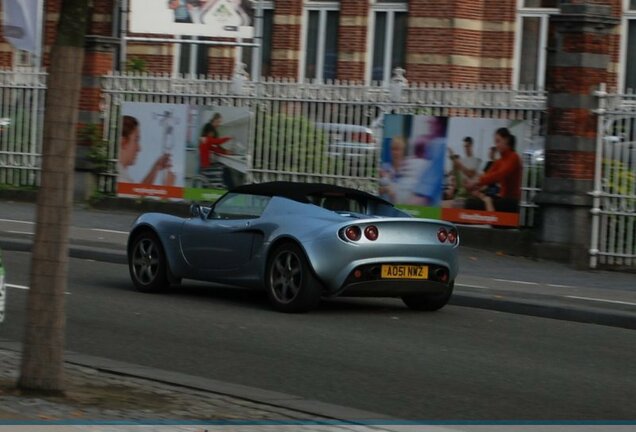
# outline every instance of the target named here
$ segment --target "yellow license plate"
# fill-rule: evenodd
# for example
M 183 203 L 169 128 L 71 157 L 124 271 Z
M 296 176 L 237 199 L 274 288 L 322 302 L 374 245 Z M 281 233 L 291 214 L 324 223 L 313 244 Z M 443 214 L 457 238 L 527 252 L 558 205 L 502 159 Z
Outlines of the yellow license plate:
M 381 277 L 384 279 L 428 279 L 428 266 L 400 265 L 382 265 L 381 270 Z

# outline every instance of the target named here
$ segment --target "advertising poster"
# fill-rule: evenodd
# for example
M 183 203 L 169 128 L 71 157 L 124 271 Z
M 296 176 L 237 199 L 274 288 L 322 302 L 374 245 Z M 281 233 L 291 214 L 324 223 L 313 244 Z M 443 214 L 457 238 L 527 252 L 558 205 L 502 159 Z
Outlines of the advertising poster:
M 200 107 L 192 106 L 187 140 L 186 183 L 185 198 L 190 200 L 205 201 L 213 201 L 227 190 L 245 183 L 247 171 L 247 155 L 250 129 L 251 113 L 247 108 L 227 107 Z
M 247 172 L 247 155 L 250 131 L 251 113 L 246 108 L 127 102 L 123 106 L 120 127 L 117 188 L 118 195 L 130 197 L 152 197 L 164 199 L 184 199 L 200 201 L 214 201 L 229 189 L 244 184 Z
M 147 103 L 123 103 L 120 124 L 119 153 L 117 166 L 118 172 L 118 179 L 117 191 L 119 195 L 130 196 L 147 196 L 168 199 L 182 199 L 185 180 L 185 146 L 189 111 L 187 105 Z
M 522 165 L 517 146 L 527 132 L 525 122 L 501 119 L 461 118 L 448 118 L 424 116 L 390 115 L 385 120 L 380 178 L 380 194 L 387 199 L 415 216 L 441 219 L 459 223 L 501 226 L 517 226 L 519 222 L 519 207 L 521 195 Z
M 253 12 L 250 0 L 130 0 L 130 31 L 134 33 L 170 35 L 239 38 L 250 39 L 254 36 L 252 20 Z
M 380 173 L 380 196 L 408 211 L 417 217 L 440 218 L 444 175 L 444 164 L 448 127 L 448 119 L 443 117 L 400 115 L 387 115 L 384 120 L 384 136 L 382 146 Z

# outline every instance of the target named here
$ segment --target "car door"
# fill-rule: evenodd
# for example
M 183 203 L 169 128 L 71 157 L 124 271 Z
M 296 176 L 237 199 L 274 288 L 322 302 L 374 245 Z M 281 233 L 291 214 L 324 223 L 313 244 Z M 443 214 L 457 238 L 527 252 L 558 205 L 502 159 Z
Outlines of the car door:
M 254 237 L 254 233 L 249 230 L 250 221 L 237 219 L 233 220 L 226 220 L 191 218 L 184 222 L 181 233 L 181 245 L 183 254 L 187 262 L 196 270 L 202 272 L 224 272 L 240 268 L 249 260 Z
M 228 194 L 218 202 L 208 216 L 188 218 L 183 224 L 180 235 L 180 240 L 182 252 L 186 260 L 196 273 L 212 275 L 216 273 L 225 273 L 242 268 L 251 258 L 253 244 L 257 234 L 252 228 L 253 223 L 258 219 L 269 199 L 265 197 L 253 198 L 236 194 Z M 259 201 L 259 206 L 252 205 Z

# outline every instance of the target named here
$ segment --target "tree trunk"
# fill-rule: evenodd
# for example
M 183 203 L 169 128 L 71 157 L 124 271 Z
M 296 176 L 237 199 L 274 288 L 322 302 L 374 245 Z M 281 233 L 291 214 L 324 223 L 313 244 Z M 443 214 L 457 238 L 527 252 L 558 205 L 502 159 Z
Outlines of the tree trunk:
M 78 108 L 81 84 L 88 5 L 88 0 L 63 0 L 56 39 L 51 54 L 44 118 L 41 184 L 38 194 L 36 229 L 32 257 L 21 370 L 18 386 L 23 389 L 54 393 L 63 392 L 64 386 L 65 293 L 67 284 L 68 264 L 68 235 L 72 206 Z

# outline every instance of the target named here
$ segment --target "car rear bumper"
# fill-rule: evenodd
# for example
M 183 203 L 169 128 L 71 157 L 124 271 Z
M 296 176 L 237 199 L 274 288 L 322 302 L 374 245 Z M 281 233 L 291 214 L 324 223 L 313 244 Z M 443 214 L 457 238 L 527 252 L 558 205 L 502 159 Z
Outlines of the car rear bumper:
M 427 265 L 430 269 L 442 267 L 448 270 L 448 280 L 454 280 L 459 272 L 457 245 L 441 244 L 437 238 L 437 230 L 441 227 L 452 226 L 444 222 L 406 218 L 377 218 L 366 220 L 352 219 L 352 221 L 338 226 L 325 228 L 325 233 L 314 233 L 313 238 L 301 241 L 316 276 L 323 284 L 326 292 L 330 295 L 338 295 L 348 285 L 355 282 L 362 282 L 369 279 L 354 281 L 349 279 L 355 270 L 364 267 L 396 264 L 409 265 Z M 364 226 L 368 224 L 376 225 L 380 232 L 380 238 L 375 242 L 362 237 L 358 242 L 345 241 L 341 238 L 338 230 L 350 224 Z
M 448 292 L 451 288 L 451 285 L 439 282 L 427 280 L 425 281 L 388 280 L 379 280 L 377 281 L 368 281 L 351 283 L 343 288 L 337 296 L 352 297 L 399 297 L 404 295 L 417 294 L 440 294 Z
M 449 269 L 444 265 L 427 264 L 428 270 L 428 278 L 424 279 L 383 279 L 381 276 L 381 270 L 382 264 L 368 264 L 355 267 L 350 273 L 342 286 L 334 295 L 341 296 L 354 296 L 395 297 L 410 294 L 426 293 L 435 294 L 445 293 L 452 288 L 452 281 L 450 280 Z

